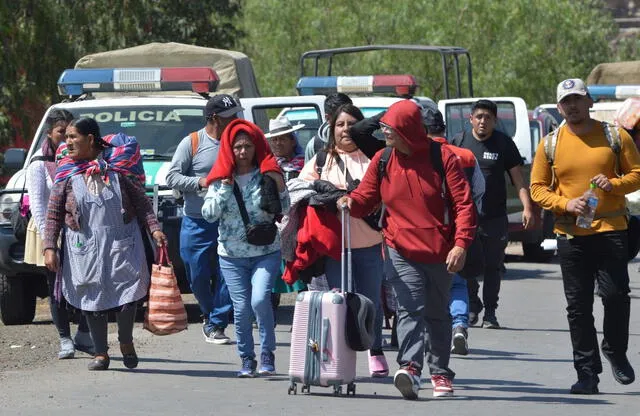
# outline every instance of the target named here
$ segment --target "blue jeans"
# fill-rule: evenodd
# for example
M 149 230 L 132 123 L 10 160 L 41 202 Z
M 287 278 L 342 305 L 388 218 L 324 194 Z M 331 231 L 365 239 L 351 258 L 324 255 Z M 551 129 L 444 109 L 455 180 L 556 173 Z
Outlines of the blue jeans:
M 381 292 L 384 266 L 383 264 L 381 243 L 371 247 L 354 249 L 352 251 L 352 260 L 353 288 L 354 292 L 364 295 L 374 303 L 377 312 L 374 324 L 375 338 L 371 350 L 380 350 L 382 347 L 382 335 L 383 313 L 381 301 Z M 341 262 L 327 257 L 325 265 L 325 274 L 330 288 L 341 288 Z
M 450 291 L 449 311 L 452 318 L 452 329 L 458 326 L 462 326 L 465 330 L 468 326 L 469 300 L 467 285 L 466 279 L 462 278 L 457 272 L 453 277 L 452 284 Z
M 228 326 L 232 306 L 227 286 L 219 270 L 217 251 L 218 223 L 210 223 L 203 219 L 184 216 L 182 220 L 180 239 L 180 255 L 184 263 L 186 274 L 189 280 L 191 289 L 205 318 L 205 331 L 209 331 L 218 328 L 223 329 Z
M 220 270 L 228 287 L 234 310 L 234 320 L 238 352 L 241 358 L 255 358 L 252 319 L 254 315 L 258 323 L 262 352 L 273 352 L 276 347 L 274 323 L 274 317 L 271 302 L 271 293 L 274 281 L 280 271 L 281 255 L 279 251 L 262 256 L 243 258 L 236 258 L 220 256 Z

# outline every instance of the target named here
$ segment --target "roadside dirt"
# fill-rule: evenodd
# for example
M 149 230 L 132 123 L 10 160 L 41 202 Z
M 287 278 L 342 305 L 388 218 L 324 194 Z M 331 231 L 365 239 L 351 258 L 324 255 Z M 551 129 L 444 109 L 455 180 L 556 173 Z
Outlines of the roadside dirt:
M 36 315 L 33 323 L 29 325 L 5 326 L 0 321 L 0 379 L 3 373 L 45 367 L 56 361 L 59 348 L 59 340 L 57 332 L 52 322 L 47 299 L 39 299 L 36 308 Z M 139 311 L 134 329 L 134 338 L 137 349 L 142 352 L 153 335 L 142 328 L 143 314 Z M 190 325 L 197 326 L 200 322 L 200 311 L 192 294 L 183 295 L 183 301 L 187 309 Z M 282 312 L 279 312 L 279 323 L 291 323 L 291 307 L 295 298 L 295 294 L 286 294 L 281 297 Z M 109 342 L 111 350 L 115 350 L 119 354 L 117 339 L 117 325 L 112 321 L 109 325 Z M 89 360 L 90 355 L 78 351 L 75 358 Z M 77 325 L 72 323 L 71 328 L 72 336 L 76 331 Z

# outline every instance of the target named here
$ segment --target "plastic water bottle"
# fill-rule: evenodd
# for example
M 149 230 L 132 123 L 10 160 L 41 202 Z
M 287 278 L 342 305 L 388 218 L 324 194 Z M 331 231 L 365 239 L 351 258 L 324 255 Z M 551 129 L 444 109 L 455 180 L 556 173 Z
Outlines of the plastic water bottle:
M 585 210 L 585 214 L 577 217 L 576 224 L 579 227 L 587 229 L 591 228 L 592 223 L 594 219 L 595 215 L 596 208 L 598 204 L 598 198 L 595 193 L 596 185 L 595 183 L 590 183 L 590 188 L 584 195 L 586 199 L 587 205 Z

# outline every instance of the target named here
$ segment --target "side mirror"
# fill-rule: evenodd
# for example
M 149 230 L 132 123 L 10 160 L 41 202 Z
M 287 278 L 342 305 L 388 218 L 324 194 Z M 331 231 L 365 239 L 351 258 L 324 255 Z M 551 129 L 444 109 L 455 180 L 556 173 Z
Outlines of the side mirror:
M 24 165 L 26 158 L 27 153 L 26 149 L 20 148 L 10 148 L 5 151 L 4 156 L 4 170 L 20 170 Z

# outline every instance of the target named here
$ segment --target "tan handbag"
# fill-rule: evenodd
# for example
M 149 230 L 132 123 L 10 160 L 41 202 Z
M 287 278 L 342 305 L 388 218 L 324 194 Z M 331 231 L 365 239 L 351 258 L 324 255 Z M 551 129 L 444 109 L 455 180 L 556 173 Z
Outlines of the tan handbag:
M 156 335 L 167 335 L 176 333 L 186 329 L 188 325 L 186 309 L 182 301 L 180 292 L 172 265 L 169 259 L 166 245 L 163 245 L 158 251 L 158 259 L 156 263 L 152 265 L 151 279 L 147 311 L 145 315 L 144 328 Z

